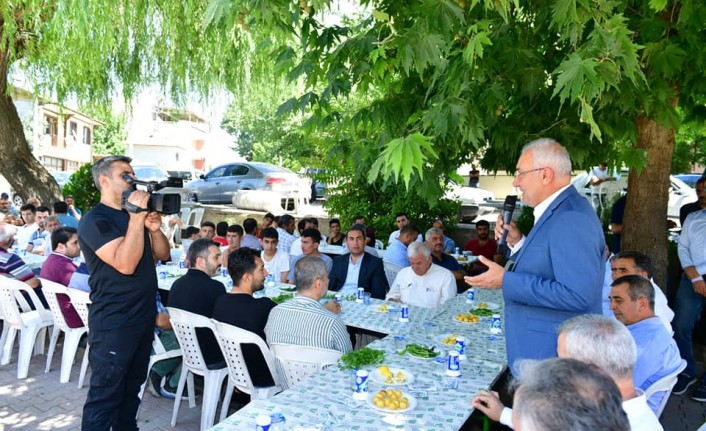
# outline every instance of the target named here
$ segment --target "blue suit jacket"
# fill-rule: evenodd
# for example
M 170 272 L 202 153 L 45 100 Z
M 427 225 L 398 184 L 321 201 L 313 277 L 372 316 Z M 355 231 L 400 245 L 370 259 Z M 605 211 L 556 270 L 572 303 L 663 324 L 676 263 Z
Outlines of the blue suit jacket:
M 389 286 L 385 274 L 382 259 L 365 252 L 362 259 L 358 282 L 358 287 L 364 287 L 366 292 L 370 292 L 372 298 L 384 299 L 389 289 Z M 346 281 L 349 261 L 350 259 L 350 253 L 345 254 L 334 258 L 332 267 L 329 276 L 329 290 L 335 291 L 339 291 Z
M 542 359 L 556 356 L 557 338 L 557 327 L 564 321 L 574 316 L 589 313 L 601 314 L 601 296 L 604 272 L 605 239 L 597 215 L 587 200 L 578 194 L 574 187 L 569 187 L 556 198 L 535 224 L 520 250 L 510 257 L 516 264 L 514 269 L 505 273 L 502 285 L 505 304 L 505 328 L 508 362 L 514 373 L 516 360 L 525 358 Z

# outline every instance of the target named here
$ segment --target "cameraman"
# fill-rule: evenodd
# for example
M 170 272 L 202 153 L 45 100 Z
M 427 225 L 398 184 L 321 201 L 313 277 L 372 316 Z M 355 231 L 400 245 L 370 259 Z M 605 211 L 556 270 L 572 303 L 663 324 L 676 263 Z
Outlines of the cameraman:
M 154 304 L 158 284 L 154 260 L 167 260 L 170 254 L 168 240 L 160 230 L 161 218 L 157 212 L 147 212 L 149 194 L 142 191 L 131 191 L 123 176 L 135 177 L 131 164 L 131 157 L 111 156 L 97 160 L 92 169 L 93 179 L 101 195 L 100 203 L 82 218 L 78 231 L 80 244 L 90 272 L 91 303 L 89 315 L 89 360 L 92 370 L 91 384 L 83 410 L 82 430 L 137 430 L 136 414 L 140 402 L 138 395 L 141 384 L 145 381 L 152 343 L 156 311 Z M 122 208 L 141 209 L 145 211 L 129 212 Z

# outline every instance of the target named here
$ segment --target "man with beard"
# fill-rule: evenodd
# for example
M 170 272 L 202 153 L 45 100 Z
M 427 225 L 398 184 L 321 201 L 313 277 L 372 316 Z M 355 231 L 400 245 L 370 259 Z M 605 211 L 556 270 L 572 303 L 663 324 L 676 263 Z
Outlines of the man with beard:
M 73 259 L 79 256 L 80 252 L 80 246 L 78 241 L 77 230 L 70 227 L 61 227 L 54 231 L 51 236 L 52 245 L 53 251 L 46 260 L 41 268 L 40 277 L 60 284 L 65 286 L 69 285 L 73 273 L 77 270 L 77 266 L 73 263 Z M 67 294 L 58 294 L 57 299 L 59 303 L 67 324 L 71 328 L 79 328 L 84 326 L 83 322 L 71 303 Z
M 271 310 L 277 305 L 269 297 L 254 298 L 252 293 L 263 290 L 267 273 L 264 264 L 257 251 L 249 248 L 241 248 L 229 254 L 228 261 L 228 272 L 234 284 L 230 292 L 218 299 L 214 307 L 212 316 L 215 320 L 235 326 L 256 334 L 266 341 L 264 329 Z M 274 386 L 274 382 L 270 374 L 265 361 L 258 347 L 251 344 L 244 344 L 242 348 L 246 365 L 255 386 L 260 387 Z
M 488 221 L 484 220 L 480 220 L 475 223 L 477 238 L 469 240 L 465 245 L 464 249 L 472 252 L 474 256 L 483 256 L 498 263 L 501 256 L 497 254 L 497 243 L 494 239 L 490 238 L 490 226 Z M 487 270 L 487 266 L 479 261 L 473 263 L 471 271 L 472 274 L 478 274 Z
M 174 282 L 170 292 L 168 302 L 169 306 L 211 318 L 214 306 L 226 293 L 222 283 L 212 278 L 220 273 L 221 261 L 221 254 L 219 244 L 208 238 L 200 238 L 192 243 L 189 249 L 189 269 L 187 273 Z M 224 358 L 213 332 L 206 328 L 197 328 L 196 333 L 206 364 L 218 368 L 225 366 Z

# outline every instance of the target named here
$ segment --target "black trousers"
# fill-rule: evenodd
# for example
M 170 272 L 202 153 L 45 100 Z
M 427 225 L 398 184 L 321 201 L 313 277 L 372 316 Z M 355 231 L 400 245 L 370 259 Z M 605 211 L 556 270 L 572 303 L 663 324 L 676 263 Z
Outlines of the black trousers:
M 83 412 L 81 429 L 85 431 L 106 431 L 111 429 L 115 431 L 131 431 L 138 430 L 136 416 L 140 401 L 138 396 L 140 387 L 146 378 L 154 332 L 154 324 L 143 324 L 103 331 L 89 330 L 89 361 L 92 371 L 89 390 Z

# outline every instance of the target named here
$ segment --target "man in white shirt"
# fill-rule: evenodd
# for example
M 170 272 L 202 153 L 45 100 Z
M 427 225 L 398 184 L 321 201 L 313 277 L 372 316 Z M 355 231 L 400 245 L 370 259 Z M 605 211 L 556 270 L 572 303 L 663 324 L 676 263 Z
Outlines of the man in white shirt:
M 319 252 L 318 248 L 321 241 L 321 234 L 316 228 L 310 228 L 304 230 L 301 234 L 301 246 L 303 254 L 296 256 L 290 256 L 290 270 L 287 276 L 288 281 L 290 284 L 294 284 L 295 275 L 295 271 L 294 271 L 297 261 L 306 256 L 312 256 L 321 258 L 327 266 L 327 270 L 330 271 L 332 267 L 333 262 L 332 258 Z
M 277 249 L 279 239 L 278 236 L 278 230 L 272 227 L 263 229 L 261 242 L 262 246 L 261 257 L 268 274 L 274 275 L 275 281 L 279 282 L 286 283 L 290 267 L 289 265 L 290 257 L 286 252 Z
M 648 405 L 643 392 L 633 386 L 633 371 L 637 357 L 637 349 L 634 339 L 626 327 L 616 320 L 606 316 L 587 314 L 569 319 L 559 326 L 557 354 L 561 358 L 571 358 L 598 366 L 609 375 L 617 385 L 623 399 L 623 409 L 627 415 L 631 431 L 659 431 L 663 429 L 657 418 Z M 503 406 L 496 392 L 483 390 L 472 400 L 472 405 L 492 419 L 512 428 L 512 410 Z
M 448 270 L 438 265 L 432 263 L 431 251 L 425 243 L 413 242 L 407 249 L 410 266 L 402 269 L 398 274 L 386 298 L 388 300 L 406 303 L 406 304 L 429 308 L 434 308 L 444 303 L 455 296 L 457 292 L 454 275 Z
M 36 208 L 30 204 L 25 204 L 20 209 L 21 216 L 25 224 L 17 228 L 16 243 L 20 250 L 26 250 L 32 237 L 39 229 L 39 227 L 35 220 Z
M 666 297 L 662 290 L 655 284 L 652 278 L 652 260 L 646 255 L 639 252 L 626 250 L 622 251 L 615 255 L 610 259 L 611 283 L 617 279 L 626 275 L 639 275 L 645 277 L 651 282 L 655 292 L 654 313 L 661 321 L 669 333 L 672 333 L 671 321 L 674 317 L 674 312 L 669 308 Z M 603 313 L 609 316 L 613 316 L 612 309 L 609 314 Z
M 291 258 L 302 255 L 303 253 L 301 241 L 302 240 L 301 236 L 305 230 L 315 228 L 314 224 L 312 220 L 308 218 L 301 218 L 297 224 L 297 228 L 299 237 L 294 240 L 290 248 L 289 254 Z
M 397 230 L 392 232 L 389 237 L 388 242 L 389 246 L 395 239 L 399 239 L 401 229 L 406 226 L 410 223 L 405 212 L 398 212 L 396 215 L 396 224 L 398 228 Z M 423 242 L 423 238 L 420 232 L 416 240 L 418 242 Z

